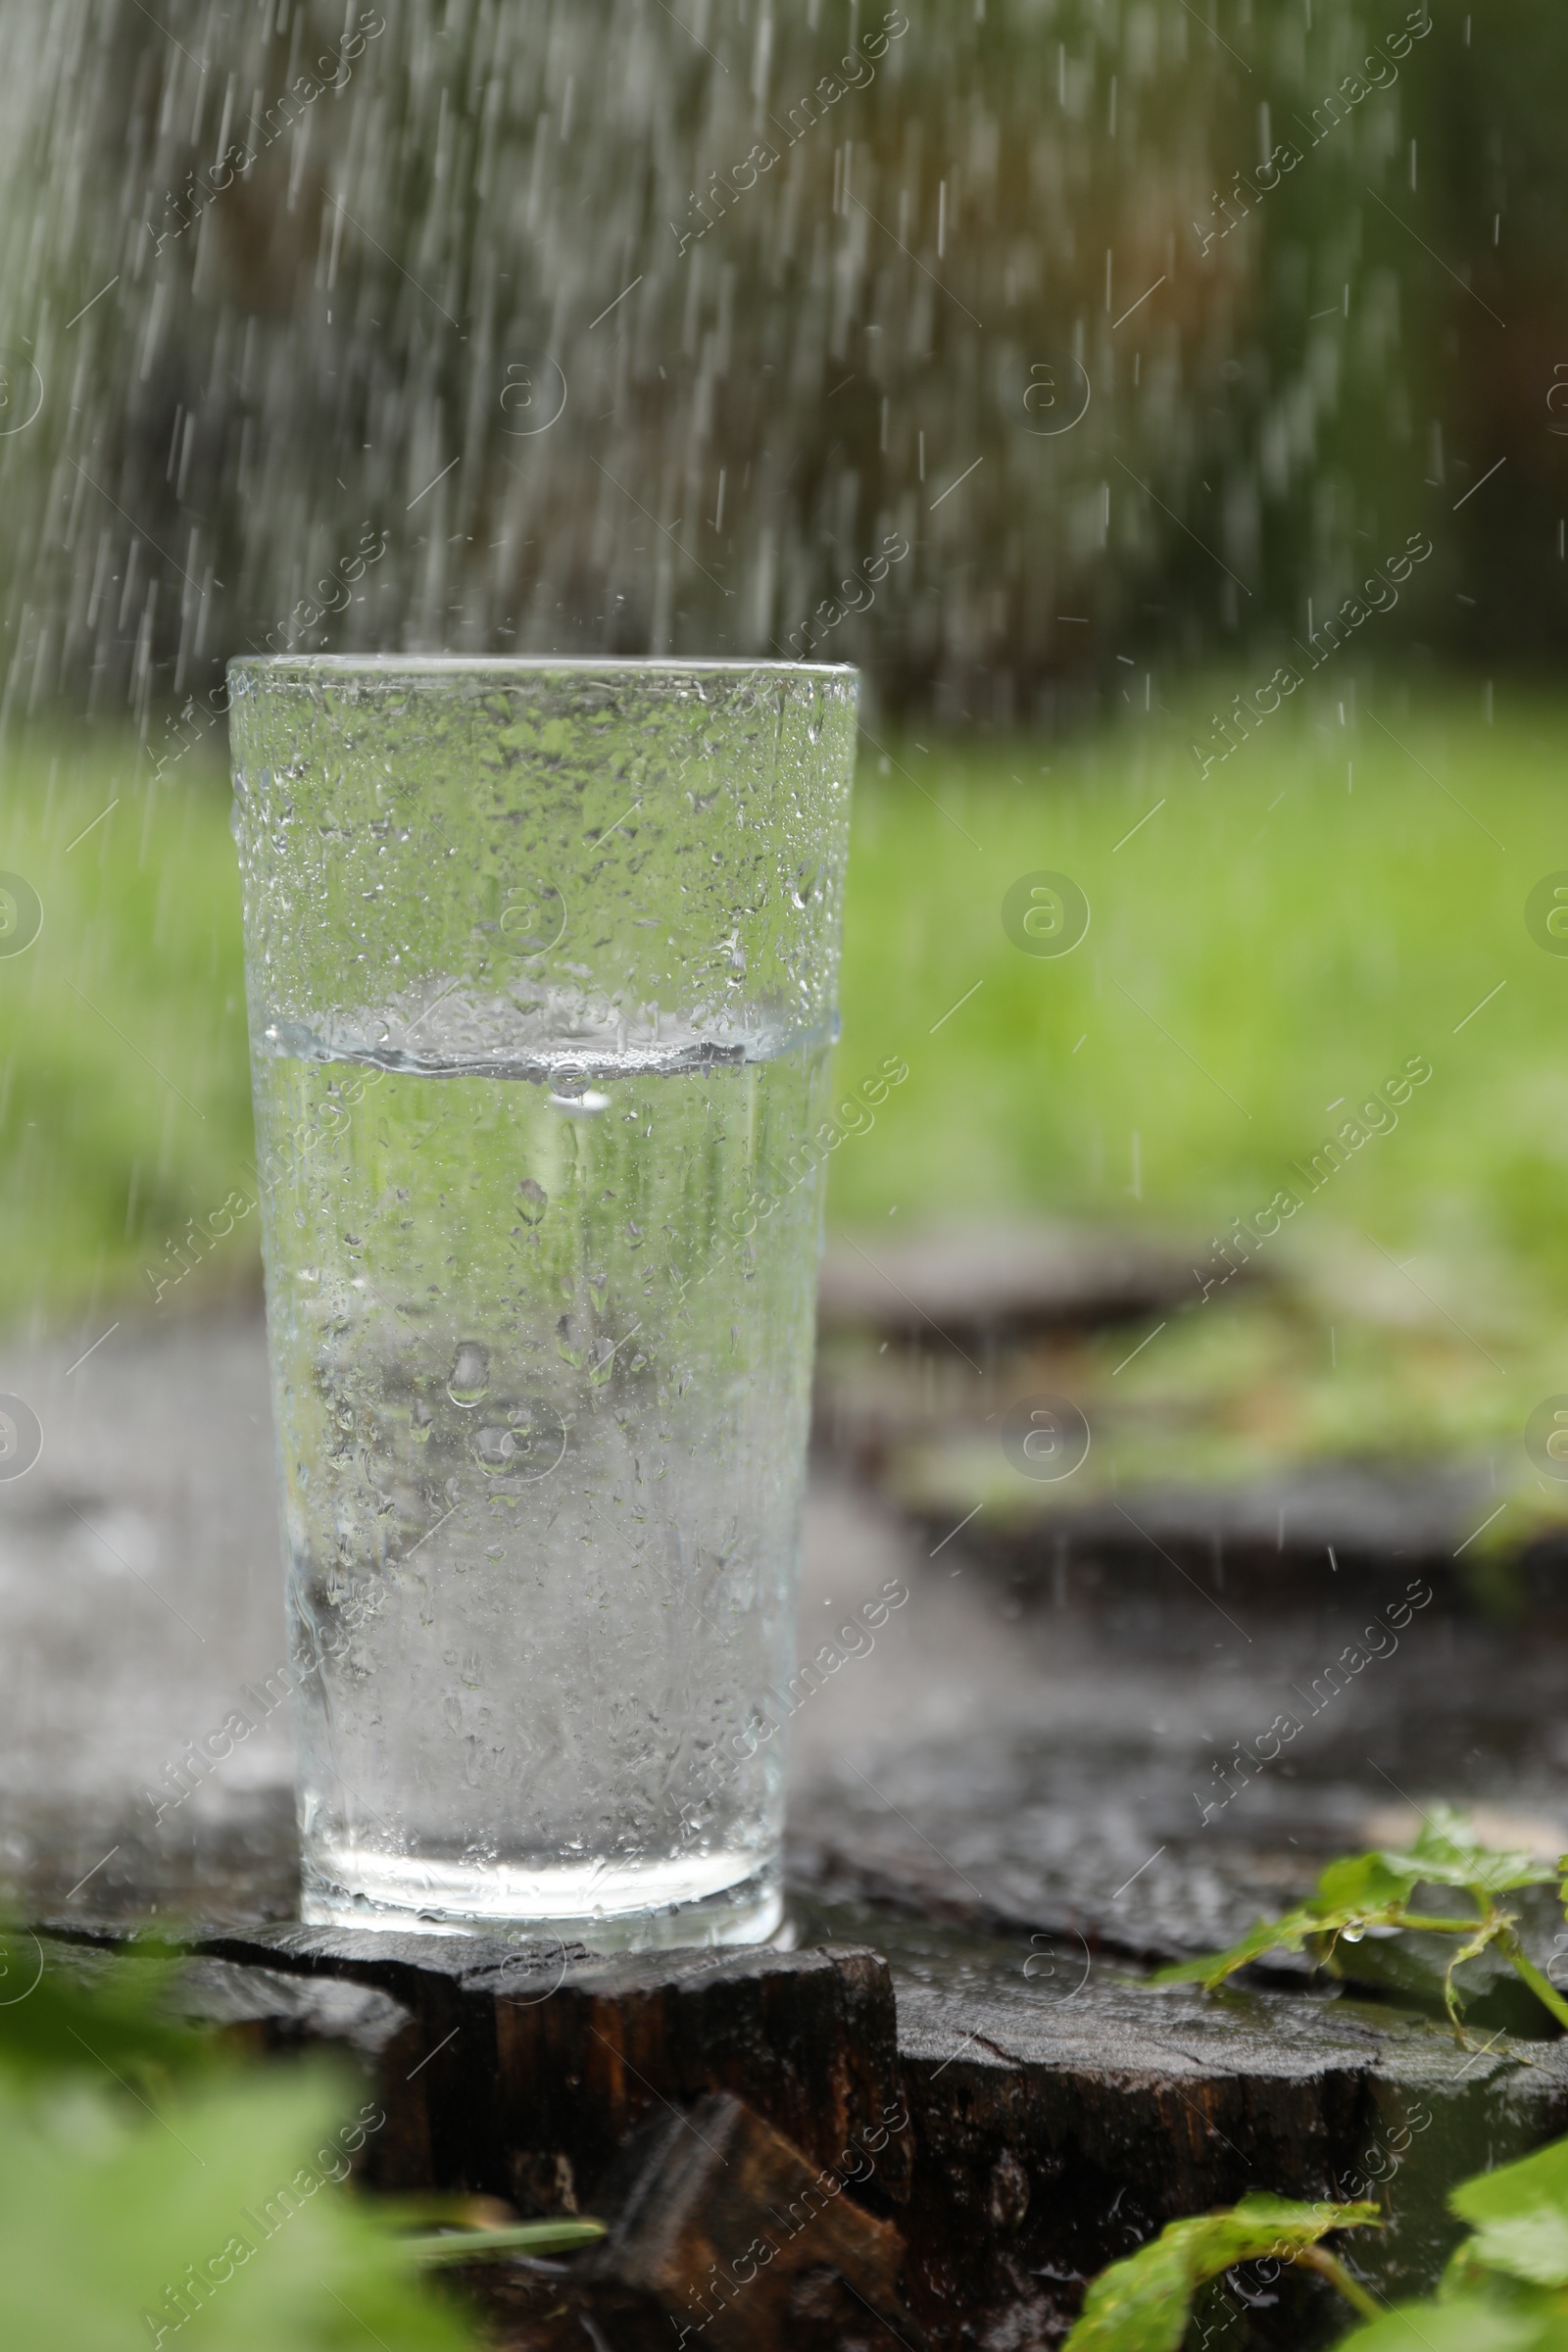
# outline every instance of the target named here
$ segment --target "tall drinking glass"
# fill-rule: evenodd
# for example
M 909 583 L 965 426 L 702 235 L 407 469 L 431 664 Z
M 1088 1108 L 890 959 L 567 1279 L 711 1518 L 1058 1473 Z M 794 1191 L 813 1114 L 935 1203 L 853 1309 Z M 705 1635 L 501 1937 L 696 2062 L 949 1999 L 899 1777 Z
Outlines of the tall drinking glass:
M 602 1948 L 763 1938 L 779 1921 L 784 1709 L 769 1697 L 789 1677 L 822 1200 L 817 1131 L 826 1114 L 858 683 L 850 668 L 776 663 L 315 657 L 236 661 L 229 671 L 272 1382 L 285 1523 L 307 1921 L 543 1927 Z

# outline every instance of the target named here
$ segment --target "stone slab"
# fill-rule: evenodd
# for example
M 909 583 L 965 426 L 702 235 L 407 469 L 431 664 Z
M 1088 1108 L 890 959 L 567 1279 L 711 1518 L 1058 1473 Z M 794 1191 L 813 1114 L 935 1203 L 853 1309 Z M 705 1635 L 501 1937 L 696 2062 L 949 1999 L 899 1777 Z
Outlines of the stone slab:
M 824 1254 L 819 1287 L 819 1323 L 825 1332 L 849 1328 L 916 1341 L 947 1333 L 969 1340 L 1117 1321 L 1194 1296 L 1194 1254 L 1179 1244 L 1061 1222 L 933 1225 L 896 1233 L 889 1229 L 830 1242 Z

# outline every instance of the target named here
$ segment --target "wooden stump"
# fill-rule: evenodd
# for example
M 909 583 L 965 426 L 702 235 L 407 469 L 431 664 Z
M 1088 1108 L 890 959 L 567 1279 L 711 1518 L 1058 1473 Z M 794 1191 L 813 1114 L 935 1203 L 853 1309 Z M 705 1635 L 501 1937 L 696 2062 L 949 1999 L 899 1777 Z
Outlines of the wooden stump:
M 851 2337 L 876 2352 L 920 2342 L 901 2288 L 906 2247 L 896 2229 L 859 2208 L 849 2188 L 875 2177 L 879 2161 L 909 2128 L 904 2101 L 893 2100 L 874 2128 L 862 2130 L 835 2162 L 819 2169 L 738 2100 L 720 2093 L 661 2117 L 639 2133 L 603 2186 L 612 2229 L 586 2269 L 623 2324 L 616 2332 L 639 2351 L 694 2337 L 714 2352 L 830 2352 Z
M 596 1959 L 561 1948 L 521 1949 L 501 1939 L 290 1929 L 202 1939 L 198 1948 L 217 1957 L 366 1985 L 403 2003 L 414 2023 L 383 2077 L 383 2098 L 399 2129 L 388 2132 L 376 2175 L 388 2185 L 438 2185 L 503 2194 L 527 2214 L 579 2211 L 627 2136 L 652 2113 L 717 2091 L 732 2091 L 820 2166 L 833 2164 L 856 2132 L 870 2127 L 899 2092 L 896 2012 L 887 1962 L 868 1949 L 690 1951 L 622 1960 Z M 906 2195 L 910 2157 L 899 2151 L 883 2170 L 884 2193 Z

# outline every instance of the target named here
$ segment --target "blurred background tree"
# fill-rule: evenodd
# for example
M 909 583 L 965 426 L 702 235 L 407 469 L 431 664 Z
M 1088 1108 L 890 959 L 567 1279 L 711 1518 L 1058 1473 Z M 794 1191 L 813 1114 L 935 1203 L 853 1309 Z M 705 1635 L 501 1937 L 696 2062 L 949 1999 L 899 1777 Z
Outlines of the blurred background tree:
M 77 5 L 21 11 L 11 82 L 2 330 L 12 414 L 39 413 L 0 440 L 0 490 L 8 501 L 6 707 L 151 708 L 212 681 L 245 644 L 763 653 L 780 649 L 895 532 L 911 543 L 863 612 L 816 632 L 822 654 L 868 662 L 885 702 L 1002 722 L 1130 687 L 1114 658 L 1192 661 L 1261 625 L 1298 629 L 1408 526 L 1436 463 L 1439 490 L 1510 454 L 1512 531 L 1470 518 L 1485 564 L 1452 618 L 1459 556 L 1430 589 L 1425 634 L 1542 643 L 1549 551 L 1529 493 L 1550 475 L 1548 258 L 1555 219 L 1506 216 L 1506 183 L 1541 161 L 1559 26 L 1529 3 L 1489 33 L 1481 73 L 1461 22 L 1357 8 L 1227 8 L 1211 26 L 1181 0 L 912 0 L 908 11 L 740 4 L 681 20 L 648 0 L 312 9 L 296 3 L 145 11 Z M 307 620 L 368 521 L 388 535 L 388 556 L 340 615 Z M 1478 624 L 1492 573 L 1511 588 Z
M 1563 601 L 1551 289 L 1564 197 L 1551 170 L 1554 74 L 1568 32 L 1540 0 L 1523 0 L 1477 42 L 1470 16 L 1289 3 L 1203 13 L 1177 0 L 914 0 L 906 11 L 748 1 L 682 20 L 645 0 L 506 9 L 495 0 L 390 0 L 387 9 L 189 5 L 156 24 L 129 0 L 50 8 L 21 10 L 11 84 L 2 330 L 13 425 L 0 441 L 0 489 L 8 501 L 6 706 L 151 707 L 214 681 L 224 657 L 248 644 L 571 651 L 779 651 L 894 533 L 911 543 L 865 612 L 814 632 L 822 654 L 868 662 L 884 702 L 1004 723 L 1130 686 L 1114 658 L 1192 661 L 1262 626 L 1300 631 L 1420 517 L 1443 514 L 1501 458 L 1502 476 L 1453 529 L 1400 627 L 1477 656 L 1545 650 Z M 389 535 L 388 558 L 341 615 L 307 621 L 367 520 Z

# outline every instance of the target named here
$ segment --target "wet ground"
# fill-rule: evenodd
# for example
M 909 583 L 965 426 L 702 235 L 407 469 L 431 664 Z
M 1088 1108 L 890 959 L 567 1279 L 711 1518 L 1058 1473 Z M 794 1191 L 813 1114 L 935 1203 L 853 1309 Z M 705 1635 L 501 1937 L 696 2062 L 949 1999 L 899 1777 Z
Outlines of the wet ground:
M 1044 1574 L 977 1526 L 944 1537 L 899 1512 L 850 1465 L 822 1455 L 813 1466 L 800 1609 L 798 1706 L 790 1724 L 792 1834 L 802 1882 L 951 1905 L 955 1913 L 1083 1932 L 1107 1950 L 1161 1954 L 1204 1948 L 1302 1885 L 1323 1853 L 1407 1830 L 1435 1796 L 1478 1800 L 1503 1813 L 1516 1836 L 1555 1851 L 1568 1844 L 1568 1732 L 1556 1709 L 1568 1651 L 1541 1620 L 1511 1623 L 1482 1614 L 1430 1559 L 1374 1555 L 1334 1570 L 1190 1568 L 1162 1548 L 1110 1566 L 1077 1552 Z M 57 1903 L 116 1905 L 148 1874 L 173 1886 L 223 1825 L 253 1824 L 260 1881 L 271 1882 L 291 1761 L 286 1710 L 279 1709 L 150 1835 L 148 1789 L 285 1657 L 262 1320 L 251 1311 L 118 1328 L 86 1358 L 65 1340 L 4 1351 L 0 1386 L 30 1400 L 46 1433 L 42 1456 L 27 1477 L 0 1486 L 0 1586 L 9 1637 L 0 1663 L 0 1829 L 6 1869 Z M 886 1590 L 907 1592 L 875 1633 L 834 1638 Z
M 1107 1551 L 901 1513 L 863 1448 L 820 1428 L 808 1507 L 791 1750 L 791 1937 L 873 1946 L 891 1963 L 901 2077 L 920 2122 L 911 2202 L 900 2209 L 933 2343 L 1021 2348 L 1056 2343 L 1087 2275 L 1173 2217 L 1263 2185 L 1290 2194 L 1348 2193 L 1392 2134 L 1400 2140 L 1393 2228 L 1365 2260 L 1386 2292 L 1425 2285 L 1452 2233 L 1442 2201 L 1449 2181 L 1568 2127 L 1568 2049 L 1507 1970 L 1475 1967 L 1467 2047 L 1443 2024 L 1435 1957 L 1368 1937 L 1333 1984 L 1285 1960 L 1222 1996 L 1151 1990 L 1150 1963 L 1216 1947 L 1303 1891 L 1328 1854 L 1411 1834 L 1434 1798 L 1469 1800 L 1499 1838 L 1552 1854 L 1567 1845 L 1568 1733 L 1559 1714 L 1568 1652 L 1553 1609 L 1490 1613 L 1432 1534 L 1408 1547 L 1393 1535 L 1332 1564 L 1279 1544 Z M 29 1914 L 90 1936 L 149 1912 L 233 1958 L 265 1960 L 293 1908 L 296 1870 L 286 1712 L 282 1708 L 158 1823 L 149 1790 L 285 1657 L 262 1320 L 250 1309 L 111 1332 L 7 1349 L 0 1387 L 29 1400 L 45 1433 L 29 1475 L 0 1486 L 0 1868 Z M 1242 2295 L 1218 2313 L 1227 2344 L 1301 2347 L 1333 2338 L 1323 2299 Z M 1560 1974 L 1560 1916 L 1545 1896 L 1528 1898 L 1530 1943 Z M 865 1603 L 900 1594 L 868 1637 Z

